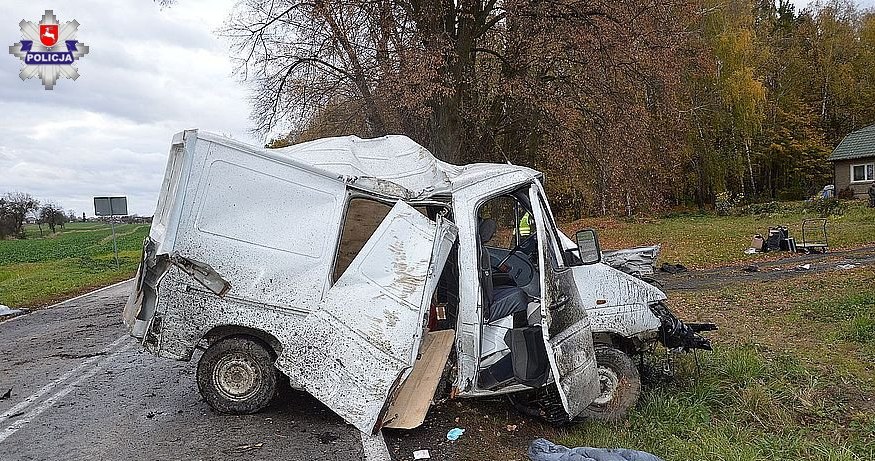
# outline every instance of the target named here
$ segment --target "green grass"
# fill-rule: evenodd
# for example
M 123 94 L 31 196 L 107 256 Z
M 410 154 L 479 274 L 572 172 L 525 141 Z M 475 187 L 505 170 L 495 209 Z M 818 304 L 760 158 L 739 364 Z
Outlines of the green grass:
M 27 238 L 22 240 L 0 240 L 0 303 L 13 307 L 29 307 L 47 304 L 64 298 L 89 288 L 104 285 L 131 277 L 136 270 L 141 251 L 142 242 L 149 229 L 149 224 L 132 224 L 116 225 L 120 268 L 115 267 L 110 225 L 101 223 L 71 223 L 51 235 L 45 225 L 42 238 L 36 225 L 30 225 L 25 228 Z
M 715 345 L 714 353 L 700 353 L 699 368 L 690 355 L 681 355 L 676 361 L 677 379 L 646 390 L 630 418 L 622 424 L 586 423 L 571 428 L 560 441 L 569 446 L 629 447 L 649 451 L 668 460 L 875 460 L 875 354 L 872 319 L 875 315 L 875 275 L 869 267 L 852 270 L 805 275 L 799 279 L 738 285 L 715 291 L 682 293 L 671 298 L 682 317 L 714 320 L 721 328 L 711 335 Z
M 750 246 L 752 236 L 758 233 L 766 236 L 769 226 L 786 224 L 798 243 L 802 242 L 801 227 L 802 219 L 820 217 L 812 212 L 804 212 L 802 203 L 785 203 L 774 213 L 740 216 L 718 216 L 710 214 L 681 215 L 668 217 L 630 221 L 613 218 L 589 218 L 562 225 L 562 229 L 569 235 L 584 227 L 591 227 L 597 229 L 603 249 L 616 249 L 643 245 L 662 244 L 660 261 L 683 264 L 691 268 L 705 268 L 741 262 L 756 262 L 786 255 L 789 253 L 746 255 L 742 252 Z M 831 248 L 835 249 L 859 247 L 868 244 L 875 244 L 875 209 L 865 207 L 862 203 L 851 203 L 843 215 L 829 217 L 828 235 Z
M 675 362 L 679 370 L 676 380 L 645 392 L 634 412 L 623 424 L 585 423 L 574 427 L 560 440 L 567 446 L 631 447 L 651 452 L 667 460 L 736 460 L 741 461 L 772 460 L 875 460 L 875 411 L 859 409 L 858 395 L 851 399 L 827 376 L 806 367 L 791 355 L 771 357 L 749 346 L 717 348 L 715 352 L 701 355 L 698 370 L 690 356 Z

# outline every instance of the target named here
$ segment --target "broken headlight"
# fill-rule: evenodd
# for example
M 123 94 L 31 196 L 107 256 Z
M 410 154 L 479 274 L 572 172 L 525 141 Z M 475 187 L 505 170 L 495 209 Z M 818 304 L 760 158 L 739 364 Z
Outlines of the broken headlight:
M 658 339 L 667 349 L 681 349 L 687 352 L 693 349 L 697 349 L 712 350 L 710 340 L 700 335 L 699 332 L 716 330 L 717 326 L 712 323 L 686 323 L 676 317 L 667 307 L 663 302 L 659 301 L 648 306 L 653 313 L 660 321 L 660 326 L 658 332 Z

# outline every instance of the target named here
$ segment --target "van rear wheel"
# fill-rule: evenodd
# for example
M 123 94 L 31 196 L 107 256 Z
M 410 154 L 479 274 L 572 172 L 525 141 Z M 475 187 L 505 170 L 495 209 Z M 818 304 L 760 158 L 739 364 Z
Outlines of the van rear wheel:
M 267 406 L 277 393 L 278 372 L 273 365 L 274 359 L 272 350 L 257 339 L 246 336 L 233 336 L 218 340 L 205 351 L 198 364 L 197 371 L 197 382 L 201 395 L 213 409 L 221 413 L 240 414 L 249 414 L 258 412 Z

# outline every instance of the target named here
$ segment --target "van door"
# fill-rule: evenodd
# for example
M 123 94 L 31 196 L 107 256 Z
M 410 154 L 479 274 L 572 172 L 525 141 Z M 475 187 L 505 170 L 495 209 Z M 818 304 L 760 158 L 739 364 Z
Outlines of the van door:
M 289 376 L 294 386 L 307 391 L 362 432 L 373 433 L 380 429 L 382 416 L 393 392 L 408 375 L 417 358 L 427 319 L 432 295 L 457 233 L 456 225 L 440 217 L 434 222 L 404 202 L 397 202 L 334 285 L 329 289 L 316 309 L 307 316 L 300 328 L 296 328 L 283 340 L 284 348 L 276 363 L 277 368 Z
M 585 307 L 581 302 L 571 269 L 564 264 L 558 243 L 557 231 L 539 184 L 534 183 L 529 192 L 538 238 L 538 265 L 541 288 L 541 299 L 542 331 L 553 376 L 565 410 L 571 418 L 577 416 L 598 396 L 600 391 L 590 323 Z

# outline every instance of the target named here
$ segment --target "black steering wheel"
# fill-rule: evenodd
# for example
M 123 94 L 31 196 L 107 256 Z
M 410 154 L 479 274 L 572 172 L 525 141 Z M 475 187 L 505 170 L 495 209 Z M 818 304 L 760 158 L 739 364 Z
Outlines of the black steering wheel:
M 533 233 L 521 241 L 510 250 L 506 257 L 502 259 L 499 263 L 497 267 L 498 268 L 502 267 L 510 258 L 524 246 L 528 244 L 532 239 L 536 237 L 536 233 Z

